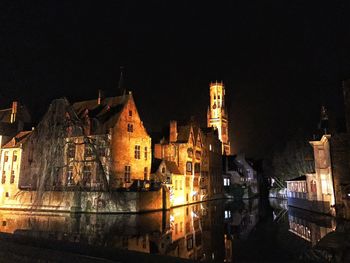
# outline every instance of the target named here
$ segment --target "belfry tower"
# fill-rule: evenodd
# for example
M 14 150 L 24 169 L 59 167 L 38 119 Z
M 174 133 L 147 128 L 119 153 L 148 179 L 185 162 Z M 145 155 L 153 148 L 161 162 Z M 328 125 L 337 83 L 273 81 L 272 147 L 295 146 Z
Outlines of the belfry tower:
M 218 134 L 219 138 L 222 143 L 222 153 L 227 155 L 231 154 L 230 144 L 228 130 L 228 116 L 226 108 L 225 99 L 225 88 L 223 82 L 216 82 L 218 81 L 210 83 L 210 105 L 207 112 L 207 127 L 213 127 L 218 130 Z

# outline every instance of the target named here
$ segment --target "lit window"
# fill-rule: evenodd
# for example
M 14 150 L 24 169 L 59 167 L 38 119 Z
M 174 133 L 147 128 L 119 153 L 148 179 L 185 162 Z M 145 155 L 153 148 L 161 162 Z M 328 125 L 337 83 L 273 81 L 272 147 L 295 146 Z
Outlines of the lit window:
M 225 210 L 225 216 L 226 220 L 227 218 L 231 218 L 231 211 L 227 210 Z
M 131 168 L 130 166 L 125 166 L 124 178 L 125 182 L 129 183 L 130 182 Z
M 179 181 L 175 180 L 175 190 L 178 190 L 178 182 Z
M 13 170 L 11 171 L 10 184 L 13 184 L 15 179 L 15 171 Z
M 144 159 L 147 160 L 148 156 L 148 154 L 147 149 L 148 151 L 147 147 L 144 147 Z
M 129 132 L 133 132 L 133 124 L 128 124 L 127 127 L 127 131 Z
M 311 183 L 311 191 L 312 193 L 316 193 L 317 191 L 316 181 L 314 180 L 312 180 Z
M 224 186 L 229 186 L 230 184 L 230 179 L 226 178 L 224 178 Z
M 17 160 L 17 151 L 14 151 L 13 154 L 13 162 L 16 162 Z
M 212 146 L 213 145 L 209 144 L 209 150 L 212 151 Z
M 74 184 L 73 177 L 73 166 L 69 166 L 67 172 L 67 176 L 66 174 L 67 178 L 67 183 L 68 185 L 72 185 Z
M 186 165 L 186 171 L 188 172 L 192 172 L 192 162 L 187 162 Z
M 179 189 L 182 190 L 183 189 L 182 184 L 182 180 L 179 180 Z
M 134 154 L 135 159 L 140 159 L 140 145 L 135 145 L 135 149 Z
M 1 179 L 2 184 L 5 184 L 6 180 L 6 175 L 5 171 L 3 171 L 2 176 L 2 181 Z
M 9 157 L 8 155 L 8 151 L 6 151 L 5 154 L 4 158 L 4 162 L 7 162 Z
M 132 114 L 132 110 L 129 110 L 129 115 L 131 118 Z

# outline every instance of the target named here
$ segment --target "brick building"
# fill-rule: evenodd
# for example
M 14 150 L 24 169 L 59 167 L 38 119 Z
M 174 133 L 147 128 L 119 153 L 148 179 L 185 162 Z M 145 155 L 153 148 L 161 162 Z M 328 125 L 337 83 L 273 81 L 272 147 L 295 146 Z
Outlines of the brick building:
M 105 98 L 100 98 L 92 100 L 73 103 L 73 108 L 82 122 L 84 132 L 84 136 L 68 136 L 66 147 L 65 169 L 63 181 L 65 185 L 80 183 L 81 185 L 94 188 L 99 188 L 103 185 L 103 181 L 107 181 L 111 188 L 129 188 L 135 180 L 141 182 L 149 180 L 149 176 L 151 167 L 151 140 L 141 120 L 134 100 L 131 91 L 129 94 L 115 97 Z
M 163 159 L 168 161 L 175 162 L 183 178 L 184 186 L 184 197 L 174 197 L 183 199 L 185 203 L 200 201 L 200 191 L 199 184 L 201 167 L 202 149 L 203 145 L 202 143 L 201 132 L 199 128 L 195 128 L 192 124 L 182 125 L 178 125 L 176 121 L 170 121 L 170 135 L 168 139 L 162 139 L 160 143 L 154 145 L 154 158 Z

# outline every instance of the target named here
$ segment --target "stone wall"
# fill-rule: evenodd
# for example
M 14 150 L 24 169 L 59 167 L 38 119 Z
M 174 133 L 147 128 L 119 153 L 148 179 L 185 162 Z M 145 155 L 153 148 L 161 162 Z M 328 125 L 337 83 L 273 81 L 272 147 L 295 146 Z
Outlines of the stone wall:
M 94 213 L 134 213 L 161 210 L 170 208 L 169 194 L 165 189 L 161 188 L 160 190 L 155 191 L 133 192 L 129 191 L 119 192 L 102 192 L 92 191 L 88 192 L 80 191 L 46 191 L 39 195 L 39 193 L 34 191 L 20 191 L 14 196 L 4 200 L 0 205 L 0 209 L 25 210 L 47 211 L 54 212 L 71 212 Z

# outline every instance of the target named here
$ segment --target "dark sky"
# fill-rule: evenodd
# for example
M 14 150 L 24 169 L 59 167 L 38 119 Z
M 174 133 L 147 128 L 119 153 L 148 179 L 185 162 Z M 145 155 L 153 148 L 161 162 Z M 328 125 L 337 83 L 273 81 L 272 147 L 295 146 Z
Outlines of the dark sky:
M 40 119 L 52 99 L 65 96 L 71 101 L 96 98 L 98 89 L 103 89 L 108 97 L 116 94 L 119 77 L 119 66 L 124 65 L 127 88 L 132 90 L 141 115 L 148 131 L 157 131 L 171 119 L 184 119 L 194 115 L 205 125 L 210 81 L 224 80 L 228 95 L 232 143 L 235 152 L 242 151 L 253 157 L 262 157 L 270 154 L 272 149 L 279 147 L 299 129 L 310 134 L 317 126 L 321 104 L 325 104 L 334 115 L 342 114 L 341 80 L 350 76 L 350 10 L 345 1 L 285 1 L 281 0 L 247 1 L 196 1 L 135 0 L 119 1 L 64 1 L 60 0 L 32 1 L 13 1 L 1 0 L 0 5 L 0 108 L 7 107 L 11 100 L 18 99 L 28 106 L 36 120 Z

